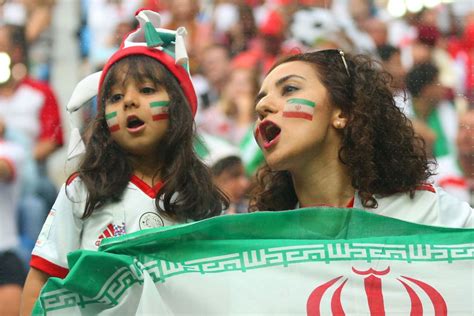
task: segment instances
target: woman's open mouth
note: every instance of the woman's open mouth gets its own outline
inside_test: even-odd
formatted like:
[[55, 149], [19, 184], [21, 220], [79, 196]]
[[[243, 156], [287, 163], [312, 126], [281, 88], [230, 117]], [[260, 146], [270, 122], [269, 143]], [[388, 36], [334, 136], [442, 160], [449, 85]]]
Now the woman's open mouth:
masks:
[[260, 134], [263, 141], [263, 147], [266, 149], [270, 148], [273, 145], [278, 141], [281, 132], [281, 128], [276, 124], [271, 121], [267, 120], [263, 121], [258, 127], [258, 131]]
[[143, 121], [136, 116], [135, 115], [131, 115], [127, 117], [127, 130], [132, 133], [140, 131], [145, 126]]

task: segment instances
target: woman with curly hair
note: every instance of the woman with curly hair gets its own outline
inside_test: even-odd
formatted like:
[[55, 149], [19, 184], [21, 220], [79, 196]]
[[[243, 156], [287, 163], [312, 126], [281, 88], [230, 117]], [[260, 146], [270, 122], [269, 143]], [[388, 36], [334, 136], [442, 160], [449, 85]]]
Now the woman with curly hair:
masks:
[[443, 191], [429, 184], [428, 180], [433, 173], [425, 153], [423, 140], [415, 135], [410, 122], [395, 104], [389, 85], [391, 78], [376, 62], [366, 56], [345, 55], [341, 50], [324, 50], [289, 56], [275, 65], [265, 78], [256, 99], [256, 110], [258, 114], [255, 136], [265, 156], [266, 164], [257, 172], [257, 183], [253, 191], [250, 207], [251, 211], [264, 210], [273, 211], [315, 206], [352, 207], [366, 210], [378, 214], [423, 224], [454, 227], [472, 227], [473, 211], [467, 203], [456, 200]]

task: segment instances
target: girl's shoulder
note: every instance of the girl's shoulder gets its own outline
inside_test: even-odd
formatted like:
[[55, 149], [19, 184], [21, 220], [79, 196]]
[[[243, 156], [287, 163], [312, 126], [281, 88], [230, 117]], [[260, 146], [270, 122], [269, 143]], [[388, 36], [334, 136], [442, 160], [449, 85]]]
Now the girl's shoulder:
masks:
[[67, 197], [73, 201], [83, 201], [87, 197], [88, 191], [86, 187], [79, 174], [79, 173], [76, 172], [69, 176], [69, 177], [66, 181], [61, 191], [65, 191], [64, 192], [67, 196]]

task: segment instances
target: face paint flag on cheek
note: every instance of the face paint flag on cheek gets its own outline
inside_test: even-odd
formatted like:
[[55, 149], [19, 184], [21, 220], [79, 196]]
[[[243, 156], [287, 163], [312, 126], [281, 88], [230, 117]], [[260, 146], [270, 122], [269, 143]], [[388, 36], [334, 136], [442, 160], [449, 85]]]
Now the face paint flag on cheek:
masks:
[[169, 109], [169, 101], [159, 101], [155, 102], [151, 102], [150, 105], [152, 113], [152, 116], [154, 121], [159, 120], [168, 119], [169, 115], [168, 113]]
[[283, 113], [283, 117], [294, 118], [300, 118], [308, 120], [312, 120], [313, 118], [315, 103], [309, 100], [304, 99], [300, 98], [293, 98], [288, 100], [287, 101]]
[[114, 132], [119, 130], [120, 128], [117, 117], [117, 112], [112, 112], [105, 115], [105, 116], [110, 132]]

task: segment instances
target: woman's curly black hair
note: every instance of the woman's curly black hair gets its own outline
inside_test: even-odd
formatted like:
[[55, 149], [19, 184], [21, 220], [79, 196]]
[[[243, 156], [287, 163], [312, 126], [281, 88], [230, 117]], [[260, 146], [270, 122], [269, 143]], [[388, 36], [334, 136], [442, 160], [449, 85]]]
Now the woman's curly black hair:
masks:
[[[158, 165], [164, 166], [162, 170], [157, 170], [156, 174], [160, 173], [164, 184], [158, 193], [155, 202], [157, 210], [166, 216], [177, 221], [198, 220], [221, 214], [223, 208], [228, 207], [228, 200], [223, 194], [212, 182], [210, 170], [198, 157], [194, 150], [193, 143], [195, 135], [195, 126], [190, 107], [177, 81], [164, 66], [151, 57], [137, 55], [133, 55], [118, 61], [108, 72], [99, 95], [102, 96], [98, 103], [98, 113], [89, 130], [86, 145], [86, 153], [78, 167], [77, 173], [87, 188], [88, 194], [83, 218], [89, 217], [92, 212], [108, 203], [119, 201], [131, 178], [133, 171], [127, 153], [112, 139], [105, 118], [105, 101], [108, 97], [112, 85], [119, 80], [124, 80], [123, 72], [127, 72], [125, 78], [139, 82], [145, 79], [154, 81], [158, 80], [165, 88], [170, 97], [169, 110], [169, 125], [165, 135], [159, 145], [159, 151], [164, 154], [156, 157]], [[164, 208], [158, 203], [162, 200]]]
[[[314, 67], [317, 76], [327, 90], [330, 103], [340, 108], [348, 121], [345, 128], [341, 132], [341, 146], [339, 150], [339, 160], [346, 166], [352, 181], [353, 188], [357, 190], [364, 207], [376, 208], [377, 204], [374, 195], [387, 196], [395, 193], [408, 192], [413, 196], [416, 188], [427, 181], [432, 174], [432, 169], [424, 148], [424, 141], [415, 134], [411, 123], [396, 105], [390, 87], [392, 78], [376, 61], [365, 55], [345, 55], [347, 70], [339, 50], [325, 50], [289, 56], [275, 64], [272, 69], [284, 63], [299, 61], [305, 62]], [[278, 210], [293, 209], [298, 202], [289, 171], [273, 171], [265, 164], [256, 174], [256, 183], [251, 193], [250, 211], [265, 210], [274, 211]]]

